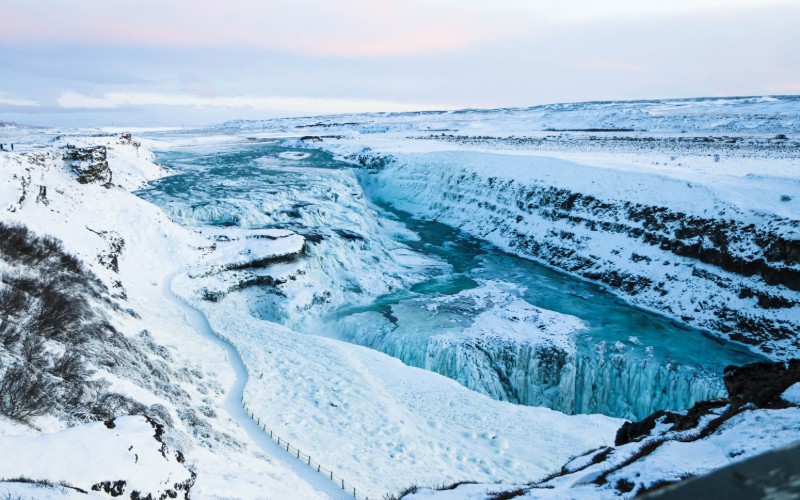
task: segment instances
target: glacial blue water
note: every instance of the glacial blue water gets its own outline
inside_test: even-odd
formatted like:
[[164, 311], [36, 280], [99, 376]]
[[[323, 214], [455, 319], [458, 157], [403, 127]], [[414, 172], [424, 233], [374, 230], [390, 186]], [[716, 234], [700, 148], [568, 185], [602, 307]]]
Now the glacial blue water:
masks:
[[[696, 401], [725, 395], [720, 376], [725, 365], [750, 363], [758, 359], [743, 347], [722, 341], [664, 317], [630, 306], [599, 286], [506, 253], [443, 224], [421, 220], [386, 205], [377, 205], [383, 216], [400, 222], [420, 237], [403, 242], [417, 252], [449, 263], [447, 272], [432, 272], [428, 279], [405, 290], [327, 311], [316, 324], [328, 334], [333, 330], [340, 339], [384, 350], [408, 363], [442, 373], [475, 390], [516, 403], [550, 406], [565, 413], [601, 413], [628, 418], [640, 418], [658, 409], [684, 410]], [[257, 227], [282, 227], [312, 233], [318, 228], [304, 226], [309, 219], [301, 216], [306, 204], [286, 198], [277, 215], [274, 204], [264, 210], [264, 201], [283, 197], [293, 188], [326, 196], [325, 179], [319, 169], [347, 169], [351, 166], [317, 150], [299, 150], [277, 143], [246, 143], [218, 147], [202, 146], [172, 150], [158, 154], [158, 160], [177, 171], [175, 175], [164, 178], [137, 194], [161, 207], [182, 224]], [[457, 353], [428, 341], [443, 331], [452, 332], [454, 321], [432, 321], [416, 313], [413, 304], [474, 288], [484, 280], [500, 280], [520, 286], [514, 293], [532, 305], [580, 318], [588, 326], [574, 335], [578, 353], [570, 359], [537, 363], [519, 356], [542, 356], [541, 352], [509, 351], [507, 346], [497, 346], [498, 352], [482, 348], [480, 353]], [[375, 321], [360, 321], [360, 317], [384, 317], [381, 335], [375, 335]], [[309, 153], [305, 159], [285, 159], [280, 154]]]

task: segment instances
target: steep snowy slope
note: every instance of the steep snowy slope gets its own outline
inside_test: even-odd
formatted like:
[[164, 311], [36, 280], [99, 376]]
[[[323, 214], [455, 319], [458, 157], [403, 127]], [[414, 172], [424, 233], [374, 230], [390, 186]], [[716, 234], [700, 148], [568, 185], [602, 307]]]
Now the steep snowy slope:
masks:
[[[173, 451], [180, 450], [195, 475], [192, 495], [247, 498], [268, 490], [272, 498], [325, 497], [280, 461], [270, 460], [223, 408], [226, 392], [235, 377], [223, 351], [210, 339], [199, 336], [183, 318], [183, 311], [162, 295], [162, 284], [173, 272], [186, 267], [201, 254], [208, 241], [171, 223], [162, 212], [127, 192], [164, 173], [153, 161], [152, 155], [128, 141], [110, 137], [73, 137], [57, 140], [55, 145], [26, 153], [0, 155], [0, 192], [5, 222], [21, 223], [42, 235], [52, 235], [63, 241], [65, 248], [101, 279], [120, 309], [105, 307], [110, 324], [126, 340], [107, 347], [115, 351], [116, 364], [104, 365], [92, 354], [105, 349], [103, 338], [93, 341], [95, 347], [82, 353], [97, 371], [95, 378], [111, 390], [144, 406], [143, 414], [153, 414], [146, 406], [158, 405], [165, 410], [158, 414], [166, 425], [163, 438]], [[72, 478], [68, 472], [41, 477], [35, 457], [43, 451], [39, 446], [25, 446], [12, 463], [0, 462], [0, 478], [11, 479], [22, 476], [36, 480], [65, 481], [83, 489], [85, 481], [102, 476], [92, 472], [92, 463], [86, 462], [86, 474]], [[34, 438], [42, 429], [52, 433], [78, 423], [59, 412], [32, 418], [30, 427], [2, 418], [4, 434], [30, 435], [31, 442], [49, 446], [50, 438]], [[84, 447], [79, 437], [95, 428], [88, 424], [58, 437], [64, 449]], [[108, 462], [115, 477], [102, 477], [102, 481], [135, 481], [134, 469], [126, 469], [124, 461]], [[112, 185], [79, 182], [81, 173], [87, 170], [109, 175]], [[123, 426], [123, 439], [142, 439], [141, 435], [154, 434], [132, 426]], [[130, 412], [131, 406], [105, 407], [111, 418]], [[16, 483], [1, 483], [15, 492], [20, 486]], [[87, 152], [86, 160], [76, 158], [72, 152]], [[169, 471], [151, 461], [149, 467]]]

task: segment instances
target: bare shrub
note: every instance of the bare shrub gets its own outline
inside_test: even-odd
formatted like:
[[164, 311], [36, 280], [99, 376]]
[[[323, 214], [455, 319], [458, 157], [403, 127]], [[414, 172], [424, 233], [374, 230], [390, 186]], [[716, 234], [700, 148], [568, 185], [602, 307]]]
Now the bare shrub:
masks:
[[149, 407], [146, 412], [148, 416], [157, 422], [166, 426], [171, 427], [173, 426], [173, 421], [171, 417], [167, 408], [162, 405], [158, 404], [154, 404]]
[[51, 286], [47, 286], [41, 290], [38, 298], [39, 305], [34, 310], [29, 326], [31, 332], [48, 339], [64, 337], [67, 330], [77, 327], [89, 315], [89, 309], [87, 304], [79, 298], [69, 296]]
[[145, 415], [147, 408], [140, 403], [122, 394], [112, 392], [103, 394], [94, 402], [91, 409], [91, 413], [95, 420], [99, 420], [108, 421], [124, 415]]
[[49, 358], [47, 355], [45, 345], [41, 337], [29, 334], [27, 334], [22, 342], [20, 349], [20, 356], [31, 366], [38, 369], [45, 369], [49, 363]]
[[34, 416], [43, 415], [51, 409], [53, 403], [50, 390], [51, 384], [47, 382], [41, 373], [19, 364], [6, 369], [0, 378], [0, 413], [17, 420], [25, 421]]
[[0, 222], [0, 262], [9, 266], [11, 271], [0, 274], [0, 356], [7, 368], [0, 366], [0, 413], [21, 421], [47, 413], [58, 413], [71, 422], [106, 420], [129, 414], [146, 414], [169, 426], [173, 423], [168, 411], [160, 406], [147, 407], [124, 395], [109, 392], [109, 384], [102, 379], [92, 380], [93, 370], [86, 360], [91, 358], [93, 366], [113, 373], [172, 401], [187, 401], [190, 395], [173, 383], [177, 375], [164, 361], [170, 354], [145, 333], [131, 340], [115, 329], [101, 311], [104, 305], [121, 311], [119, 305], [113, 301], [106, 286], [74, 256], [66, 253], [60, 241], [48, 236], [38, 236], [25, 227]]
[[0, 341], [5, 349], [9, 350], [21, 341], [22, 336], [22, 332], [19, 325], [15, 322], [6, 318], [0, 326]]
[[64, 382], [72, 384], [83, 382], [89, 378], [93, 372], [86, 365], [81, 355], [75, 352], [68, 351], [58, 358], [54, 359], [53, 367], [51, 371], [52, 374], [62, 379]]
[[0, 289], [0, 318], [18, 318], [30, 308], [30, 296], [18, 289], [13, 287], [4, 287]]

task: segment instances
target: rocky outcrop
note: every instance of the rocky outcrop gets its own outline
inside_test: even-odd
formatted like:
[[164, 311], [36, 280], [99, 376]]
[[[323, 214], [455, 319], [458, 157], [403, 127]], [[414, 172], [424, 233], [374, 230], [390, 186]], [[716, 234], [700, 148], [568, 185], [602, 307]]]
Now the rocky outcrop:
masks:
[[111, 187], [112, 179], [112, 172], [109, 166], [107, 158], [107, 150], [105, 146], [99, 146], [79, 148], [74, 146], [68, 145], [64, 151], [63, 158], [67, 167], [71, 170], [80, 184], [99, 184], [105, 187]]
[[[561, 231], [544, 238], [508, 224], [502, 229], [508, 236], [510, 247], [523, 254], [544, 260], [549, 264], [605, 284], [630, 296], [639, 296], [646, 305], [664, 310], [687, 322], [722, 332], [732, 339], [753, 345], [772, 340], [797, 342], [794, 325], [777, 318], [768, 310], [797, 307], [800, 288], [800, 240], [783, 238], [776, 229], [797, 229], [799, 221], [774, 218], [769, 226], [760, 226], [729, 220], [696, 217], [663, 207], [605, 201], [563, 189], [541, 187], [521, 193], [516, 197], [516, 208], [524, 217], [533, 216], [542, 220], [574, 227], [572, 231]], [[598, 252], [583, 252], [573, 244], [577, 240], [589, 237], [601, 238], [603, 233], [619, 234], [630, 240], [632, 245], [657, 247], [663, 266], [670, 265], [669, 256], [685, 259], [685, 265], [692, 266], [691, 278], [700, 290], [724, 290], [741, 299], [752, 299], [755, 310], [730, 307], [721, 301], [717, 306], [697, 296], [697, 311], [669, 308], [667, 301], [659, 301], [658, 296], [670, 295], [671, 282], [686, 280], [677, 273], [664, 273], [658, 279], [646, 270], [652, 266], [652, 257], [631, 252], [629, 259], [634, 265], [621, 269], [617, 263]], [[702, 309], [710, 306], [715, 310], [707, 319], [697, 317], [709, 312]], [[707, 264], [714, 268], [694, 266], [693, 262]], [[738, 280], [729, 274], [750, 279]]]
[[732, 407], [738, 408], [750, 403], [759, 408], [785, 407], [786, 403], [779, 396], [800, 380], [800, 359], [792, 359], [785, 363], [756, 363], [740, 367], [731, 366], [726, 368], [723, 376], [723, 380], [729, 395], [729, 401]]
[[723, 381], [728, 392], [727, 398], [699, 402], [685, 412], [659, 411], [638, 422], [627, 422], [619, 429], [614, 445], [619, 446], [649, 437], [657, 422], [671, 425], [670, 431], [684, 431], [698, 428], [701, 418], [712, 414], [720, 408], [727, 407], [725, 411], [718, 417], [719, 423], [742, 411], [746, 408], [760, 408], [767, 409], [784, 408], [789, 404], [780, 397], [788, 388], [800, 381], [800, 359], [793, 359], [785, 363], [781, 362], [775, 363], [765, 362], [748, 364], [740, 367], [734, 366], [726, 367], [723, 376]]

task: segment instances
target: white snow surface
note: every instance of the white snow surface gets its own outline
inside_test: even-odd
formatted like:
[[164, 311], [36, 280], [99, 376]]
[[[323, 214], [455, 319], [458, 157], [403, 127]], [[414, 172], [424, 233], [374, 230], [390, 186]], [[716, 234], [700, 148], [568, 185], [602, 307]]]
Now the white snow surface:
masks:
[[800, 406], [800, 383], [796, 383], [787, 389], [781, 396], [785, 400], [795, 405]]
[[[4, 221], [17, 221], [40, 233], [56, 236], [110, 286], [127, 294], [126, 304], [141, 318], [119, 315], [110, 319], [127, 336], [145, 329], [194, 375], [178, 382], [195, 406], [207, 408], [212, 428], [227, 436], [223, 443], [195, 436], [178, 415], [182, 408], [161, 399], [176, 423], [187, 462], [198, 473], [192, 496], [203, 498], [325, 498], [338, 494], [299, 473], [284, 452], [267, 447], [240, 415], [229, 412], [229, 396], [243, 377], [217, 342], [199, 330], [187, 310], [164, 295], [174, 274], [173, 290], [205, 314], [212, 331], [233, 345], [246, 370], [245, 402], [260, 421], [374, 498], [416, 484], [439, 484], [461, 480], [527, 482], [557, 470], [572, 457], [611, 443], [621, 420], [595, 415], [568, 416], [548, 409], [518, 406], [488, 398], [434, 373], [408, 366], [382, 353], [329, 338], [305, 335], [252, 315], [253, 302], [246, 293], [230, 292], [217, 303], [200, 299], [210, 285], [236, 286], [243, 274], [217, 274], [256, 261], [292, 256], [303, 248], [303, 235], [269, 230], [223, 231], [193, 232], [171, 221], [162, 211], [129, 193], [168, 173], [144, 147], [225, 146], [249, 137], [268, 138], [297, 135], [294, 125], [325, 124], [306, 133], [342, 133], [342, 138], [314, 144], [354, 161], [359, 154], [394, 158], [379, 174], [360, 173], [366, 185], [401, 208], [455, 225], [510, 250], [495, 230], [494, 218], [442, 190], [446, 182], [462, 174], [499, 183], [542, 183], [620, 202], [662, 203], [695, 215], [712, 214], [758, 225], [771, 216], [796, 220], [800, 209], [800, 163], [789, 147], [762, 154], [758, 148], [730, 149], [719, 160], [706, 153], [670, 154], [670, 149], [587, 151], [564, 148], [556, 141], [551, 149], [511, 141], [516, 134], [538, 139], [555, 134], [545, 129], [603, 128], [649, 130], [666, 141], [693, 132], [715, 137], [736, 134], [773, 142], [775, 133], [787, 133], [793, 141], [800, 130], [800, 99], [754, 98], [555, 106], [516, 110], [451, 112], [438, 114], [356, 116], [356, 125], [329, 126], [350, 117], [226, 123], [215, 136], [175, 136], [128, 145], [115, 138], [67, 134], [42, 148], [54, 132], [18, 132], [22, 152], [0, 153], [0, 204]], [[727, 423], [721, 431], [700, 442], [665, 444], [649, 460], [634, 464], [635, 472], [653, 480], [709, 470], [799, 438], [797, 407], [776, 411], [752, 411]], [[36, 460], [40, 446], [19, 446], [19, 442], [56, 442], [66, 454], [79, 453], [82, 435], [117, 456], [97, 470], [121, 468], [127, 455], [115, 447], [146, 435], [137, 416], [122, 420], [118, 438], [100, 423], [68, 429], [59, 420], [47, 416], [34, 422], [41, 431], [0, 420], [0, 442], [19, 450], [14, 461], [0, 461], [0, 477], [43, 473]], [[308, 283], [351, 280], [375, 295], [416, 282], [411, 269], [438, 265], [407, 251], [401, 258], [384, 260], [394, 266], [389, 285], [375, 281], [380, 274], [325, 276], [332, 263], [321, 262], [306, 281], [292, 282], [287, 303], [300, 311], [317, 293]], [[601, 241], [577, 234], [576, 247], [605, 255], [621, 268], [642, 270], [657, 279], [667, 271], [663, 256], [650, 247], [630, 248], [630, 240], [610, 235]], [[80, 185], [64, 167], [57, 145], [107, 146], [114, 186]], [[533, 490], [530, 495], [583, 498], [616, 495], [615, 490], [579, 484], [601, 468], [593, 465], [577, 476], [567, 476], [552, 490]], [[354, 174], [320, 172], [318, 189], [330, 189], [327, 176], [335, 177], [338, 202], [366, 206], [346, 192], [357, 183]], [[118, 273], [101, 265], [98, 256], [110, 247], [103, 232], [124, 238]], [[482, 208], [514, 202], [467, 181], [463, 185]], [[696, 289], [670, 288], [668, 299], [677, 311], [693, 308]], [[438, 495], [474, 499], [503, 485], [467, 485]], [[49, 469], [51, 479], [82, 483], [94, 478], [66, 466]], [[430, 139], [437, 134], [502, 136], [504, 141], [485, 143]], [[289, 262], [251, 273], [275, 278], [297, 275], [297, 264]], [[151, 402], [160, 398], [128, 382], [109, 378], [112, 385]], [[364, 255], [343, 246], [328, 254], [328, 258], [366, 259]], [[798, 305], [775, 311], [778, 320], [797, 322]], [[722, 297], [736, 308], [754, 308], [755, 298]], [[145, 477], [128, 467], [121, 479], [158, 482], [159, 474]], [[317, 222], [322, 225], [341, 216], [334, 200]], [[383, 221], [352, 220], [350, 228], [368, 230]], [[789, 225], [779, 227], [783, 237], [797, 238], [798, 230]], [[691, 276], [694, 266], [669, 270], [680, 278]], [[402, 247], [384, 241], [382, 251], [403, 253]], [[631, 250], [654, 261], [629, 262]], [[26, 486], [1, 483], [10, 492], [29, 491]], [[789, 402], [798, 400], [795, 386], [784, 394]], [[569, 329], [580, 327], [560, 319], [552, 324]], [[37, 200], [38, 186], [47, 186], [46, 200]], [[493, 329], [497, 319], [486, 317], [484, 327]], [[552, 341], [568, 347], [557, 333]], [[530, 220], [522, 223], [536, 235]], [[626, 250], [619, 258], [611, 251]]]
[[423, 308], [435, 315], [451, 307], [460, 308], [466, 306], [477, 313], [472, 324], [464, 330], [463, 335], [465, 341], [477, 339], [489, 335], [495, 335], [502, 338], [516, 341], [550, 345], [574, 354], [575, 346], [570, 334], [585, 327], [580, 319], [534, 306], [507, 292], [516, 289], [517, 285], [497, 280], [481, 280], [478, 288], [470, 289], [451, 296], [435, 298], [424, 304]]
[[[249, 408], [283, 438], [373, 497], [400, 490], [411, 484], [474, 479], [492, 480], [543, 476], [571, 455], [569, 450], [585, 450], [610, 442], [621, 420], [600, 416], [569, 416], [547, 409], [511, 405], [468, 390], [452, 380], [424, 370], [406, 366], [394, 358], [372, 350], [322, 337], [298, 334], [286, 328], [239, 313], [248, 305], [234, 293], [218, 304], [194, 302], [207, 315], [212, 327], [236, 345], [251, 375], [244, 395]], [[192, 284], [178, 279], [174, 285], [181, 294]]]
[[[625, 479], [646, 487], [660, 481], [677, 481], [690, 475], [701, 475], [774, 449], [797, 443], [800, 439], [800, 408], [794, 407], [780, 410], [749, 410], [728, 420], [715, 432], [704, 438], [688, 442], [673, 440], [667, 441], [650, 454], [633, 462], [608, 476], [606, 483], [602, 485], [592, 483], [602, 472], [628, 459], [645, 443], [658, 438], [647, 438], [642, 443], [636, 442], [614, 448], [610, 458], [596, 464], [590, 463], [597, 451], [572, 461], [566, 466], [570, 472], [529, 490], [524, 484], [512, 485], [482, 484], [461, 486], [449, 491], [439, 491], [424, 489], [407, 497], [411, 499], [433, 498], [437, 499], [486, 498], [493, 492], [507, 492], [522, 488], [526, 490], [520, 498], [543, 498], [585, 500], [600, 499], [631, 498], [636, 493], [621, 493], [616, 487], [618, 480]], [[679, 432], [664, 432], [657, 429], [650, 434], [685, 438], [695, 431]]]
[[65, 482], [84, 491], [91, 491], [93, 485], [106, 481], [113, 482], [123, 478], [127, 483], [124, 492], [129, 495], [134, 491], [156, 494], [160, 494], [189, 479], [191, 473], [176, 460], [173, 452], [169, 451], [162, 455], [161, 444], [154, 439], [154, 428], [141, 417], [123, 417], [115, 420], [113, 429], [100, 421], [62, 430], [58, 432], [31, 436], [0, 436], [0, 447], [2, 454], [0, 469], [3, 478], [14, 478], [25, 477], [35, 480], [44, 480], [54, 483]]

